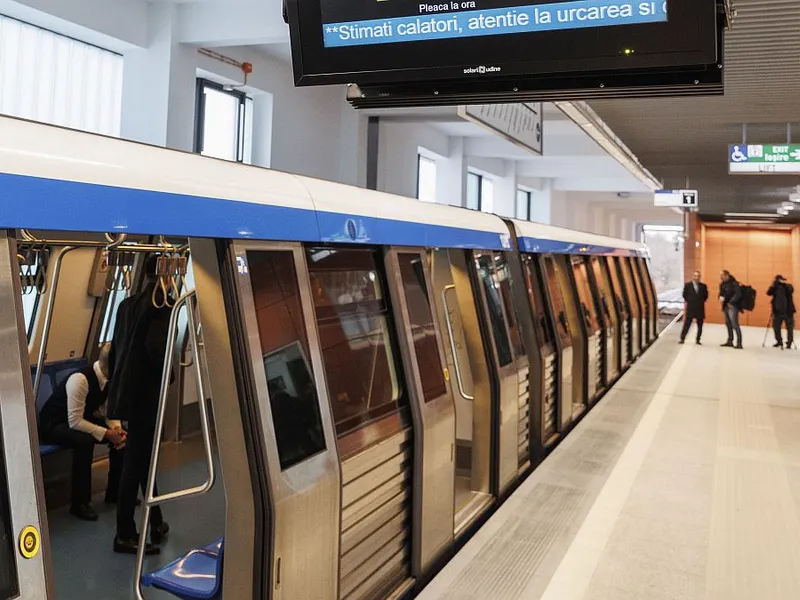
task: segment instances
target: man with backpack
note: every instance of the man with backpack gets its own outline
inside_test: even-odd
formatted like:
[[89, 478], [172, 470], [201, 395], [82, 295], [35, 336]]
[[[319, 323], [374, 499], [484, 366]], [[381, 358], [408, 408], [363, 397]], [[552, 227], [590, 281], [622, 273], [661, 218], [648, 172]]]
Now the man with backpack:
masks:
[[[742, 288], [736, 279], [726, 270], [721, 271], [720, 298], [727, 328], [728, 339], [721, 347], [733, 347], [737, 349], [742, 349], [742, 334], [739, 322], [739, 314], [742, 309], [742, 298], [743, 300]], [[734, 333], [736, 336], [736, 344], [734, 347]]]
[[779, 348], [783, 348], [783, 343], [781, 329], [783, 323], [786, 322], [787, 334], [787, 342], [786, 347], [791, 348], [793, 344], [793, 334], [795, 306], [793, 300], [793, 286], [780, 274], [775, 277], [776, 278], [766, 294], [772, 297], [772, 318], [774, 331], [776, 342], [774, 347]]

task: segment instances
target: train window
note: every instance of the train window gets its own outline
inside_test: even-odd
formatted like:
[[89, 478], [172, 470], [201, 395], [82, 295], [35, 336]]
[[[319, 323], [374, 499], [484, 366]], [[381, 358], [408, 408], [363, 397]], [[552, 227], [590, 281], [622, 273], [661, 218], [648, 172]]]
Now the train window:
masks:
[[636, 317], [640, 317], [640, 306], [638, 300], [638, 295], [632, 277], [632, 273], [629, 261], [625, 258], [619, 258], [619, 266], [622, 272], [622, 277], [627, 291], [627, 295], [632, 313]]
[[592, 268], [597, 285], [598, 294], [602, 305], [603, 312], [608, 322], [611, 318], [611, 309], [613, 300], [609, 296], [609, 290], [607, 286], [607, 281], [600, 257], [594, 256], [591, 258]]
[[565, 346], [571, 345], [571, 337], [568, 319], [566, 313], [566, 307], [562, 293], [561, 287], [556, 270], [555, 262], [551, 256], [544, 257], [544, 268], [545, 278], [550, 295], [552, 309], [556, 319], [556, 329]]
[[407, 304], [416, 357], [425, 401], [432, 401], [446, 394], [446, 386], [436, 336], [434, 324], [420, 254], [399, 253], [398, 257], [403, 288]]
[[476, 253], [475, 258], [479, 278], [483, 286], [489, 311], [490, 325], [492, 329], [500, 367], [506, 366], [511, 363], [512, 359], [510, 342], [506, 327], [506, 323], [503, 316], [503, 303], [500, 280], [495, 268], [495, 257], [491, 253], [483, 254]]
[[551, 345], [553, 342], [553, 335], [550, 323], [545, 313], [544, 296], [541, 285], [541, 281], [539, 276], [534, 257], [530, 255], [524, 255], [524, 267], [527, 289], [533, 309], [535, 317], [534, 321], [537, 331], [539, 339], [546, 345]]
[[588, 270], [584, 257], [578, 257], [573, 259], [573, 269], [575, 277], [578, 294], [587, 327], [593, 332], [597, 331], [601, 328], [592, 293], [590, 287]]
[[503, 303], [510, 337], [516, 356], [521, 356], [525, 355], [525, 350], [522, 342], [522, 338], [516, 316], [512, 297], [510, 269], [505, 257], [502, 253], [495, 253], [495, 261], [496, 277], [499, 284], [500, 293]]
[[0, 598], [15, 598], [19, 593], [17, 571], [15, 563], [15, 546], [10, 511], [8, 481], [7, 481], [5, 460], [2, 451], [3, 445], [0, 437]]
[[369, 249], [346, 249], [310, 248], [307, 255], [312, 290], [332, 408], [338, 434], [340, 435], [396, 410], [406, 401], [401, 393], [395, 359], [392, 325], [377, 253]]
[[269, 391], [271, 411], [281, 468], [286, 469], [301, 462], [325, 449], [325, 444], [318, 398], [313, 371], [309, 358], [309, 346], [298, 286], [293, 253], [288, 251], [249, 251], [248, 259], [263, 362]]
[[617, 305], [624, 319], [630, 315], [630, 310], [628, 304], [624, 301], [625, 293], [619, 275], [617, 263], [617, 259], [614, 257], [607, 257], [607, 264], [610, 275]]
[[116, 317], [118, 309], [123, 300], [128, 297], [128, 293], [121, 288], [120, 284], [121, 274], [121, 270], [118, 269], [115, 275], [115, 284], [110, 294], [106, 307], [99, 343], [101, 345], [112, 340], [116, 323]]

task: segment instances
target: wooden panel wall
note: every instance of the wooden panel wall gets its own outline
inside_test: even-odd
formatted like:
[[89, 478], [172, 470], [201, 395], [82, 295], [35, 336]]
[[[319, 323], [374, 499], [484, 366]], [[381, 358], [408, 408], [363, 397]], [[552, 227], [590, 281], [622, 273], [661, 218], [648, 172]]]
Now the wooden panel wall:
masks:
[[791, 280], [795, 275], [797, 259], [793, 257], [793, 240], [798, 234], [790, 229], [744, 228], [703, 223], [700, 233], [700, 266], [703, 278], [708, 283], [710, 296], [707, 308], [707, 321], [714, 323], [724, 323], [718, 299], [719, 273], [724, 269], [729, 270], [740, 283], [752, 286], [757, 292], [755, 309], [752, 313], [746, 312], [741, 320], [742, 324], [763, 327], [767, 325], [770, 314], [770, 298], [765, 294], [776, 274], [780, 273]]

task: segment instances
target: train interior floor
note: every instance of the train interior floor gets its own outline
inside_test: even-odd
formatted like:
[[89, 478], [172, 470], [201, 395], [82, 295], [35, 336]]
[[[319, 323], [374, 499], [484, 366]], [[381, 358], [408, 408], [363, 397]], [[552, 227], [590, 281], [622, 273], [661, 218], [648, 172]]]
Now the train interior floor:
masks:
[[671, 326], [592, 411], [418, 596], [422, 600], [507, 600], [518, 599], [573, 600], [709, 600], [798, 599], [800, 593], [800, 352], [772, 349], [772, 335], [762, 349], [764, 329], [744, 328], [744, 351], [718, 347], [725, 339], [724, 326], [707, 325], [702, 346], [677, 344], [680, 323]]
[[[100, 516], [98, 522], [82, 522], [70, 516], [68, 507], [58, 508], [48, 512], [56, 590], [58, 600], [122, 600], [134, 597], [132, 589], [136, 556], [116, 554], [112, 551], [115, 530], [116, 508], [103, 503], [103, 492], [93, 496], [93, 506]], [[224, 534], [225, 498], [222, 479], [218, 476], [213, 488], [203, 496], [167, 504], [163, 510], [165, 520], [170, 526], [170, 533], [158, 556], [146, 557], [145, 572], [149, 572], [179, 557], [192, 548], [204, 546]], [[201, 437], [195, 436], [180, 443], [165, 444], [162, 450], [158, 481], [160, 494], [197, 485], [206, 480], [206, 470]], [[172, 595], [147, 587], [144, 596], [150, 600], [175, 599]], [[95, 472], [106, 469], [107, 460], [95, 464]], [[137, 509], [137, 526], [141, 525], [141, 510]], [[217, 474], [220, 466], [215, 458]]]

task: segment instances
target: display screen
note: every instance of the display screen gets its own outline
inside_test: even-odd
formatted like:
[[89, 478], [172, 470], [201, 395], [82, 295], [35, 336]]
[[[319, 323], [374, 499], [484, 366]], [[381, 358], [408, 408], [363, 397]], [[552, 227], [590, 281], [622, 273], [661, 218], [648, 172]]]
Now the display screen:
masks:
[[550, 74], [666, 68], [714, 64], [717, 60], [716, 0], [307, 0], [287, 0], [296, 82], [301, 85], [331, 83], [395, 83], [487, 77], [499, 78]]
[[411, 0], [390, 0], [346, 3], [322, 0], [323, 38], [325, 47], [335, 47], [393, 43], [423, 42], [438, 39], [466, 38], [493, 35], [509, 35], [558, 30], [626, 25], [667, 21], [667, 0], [633, 2], [622, 0], [574, 0], [558, 2], [539, 2], [529, 0], [522, 6], [506, 0], [457, 0], [422, 2]]

